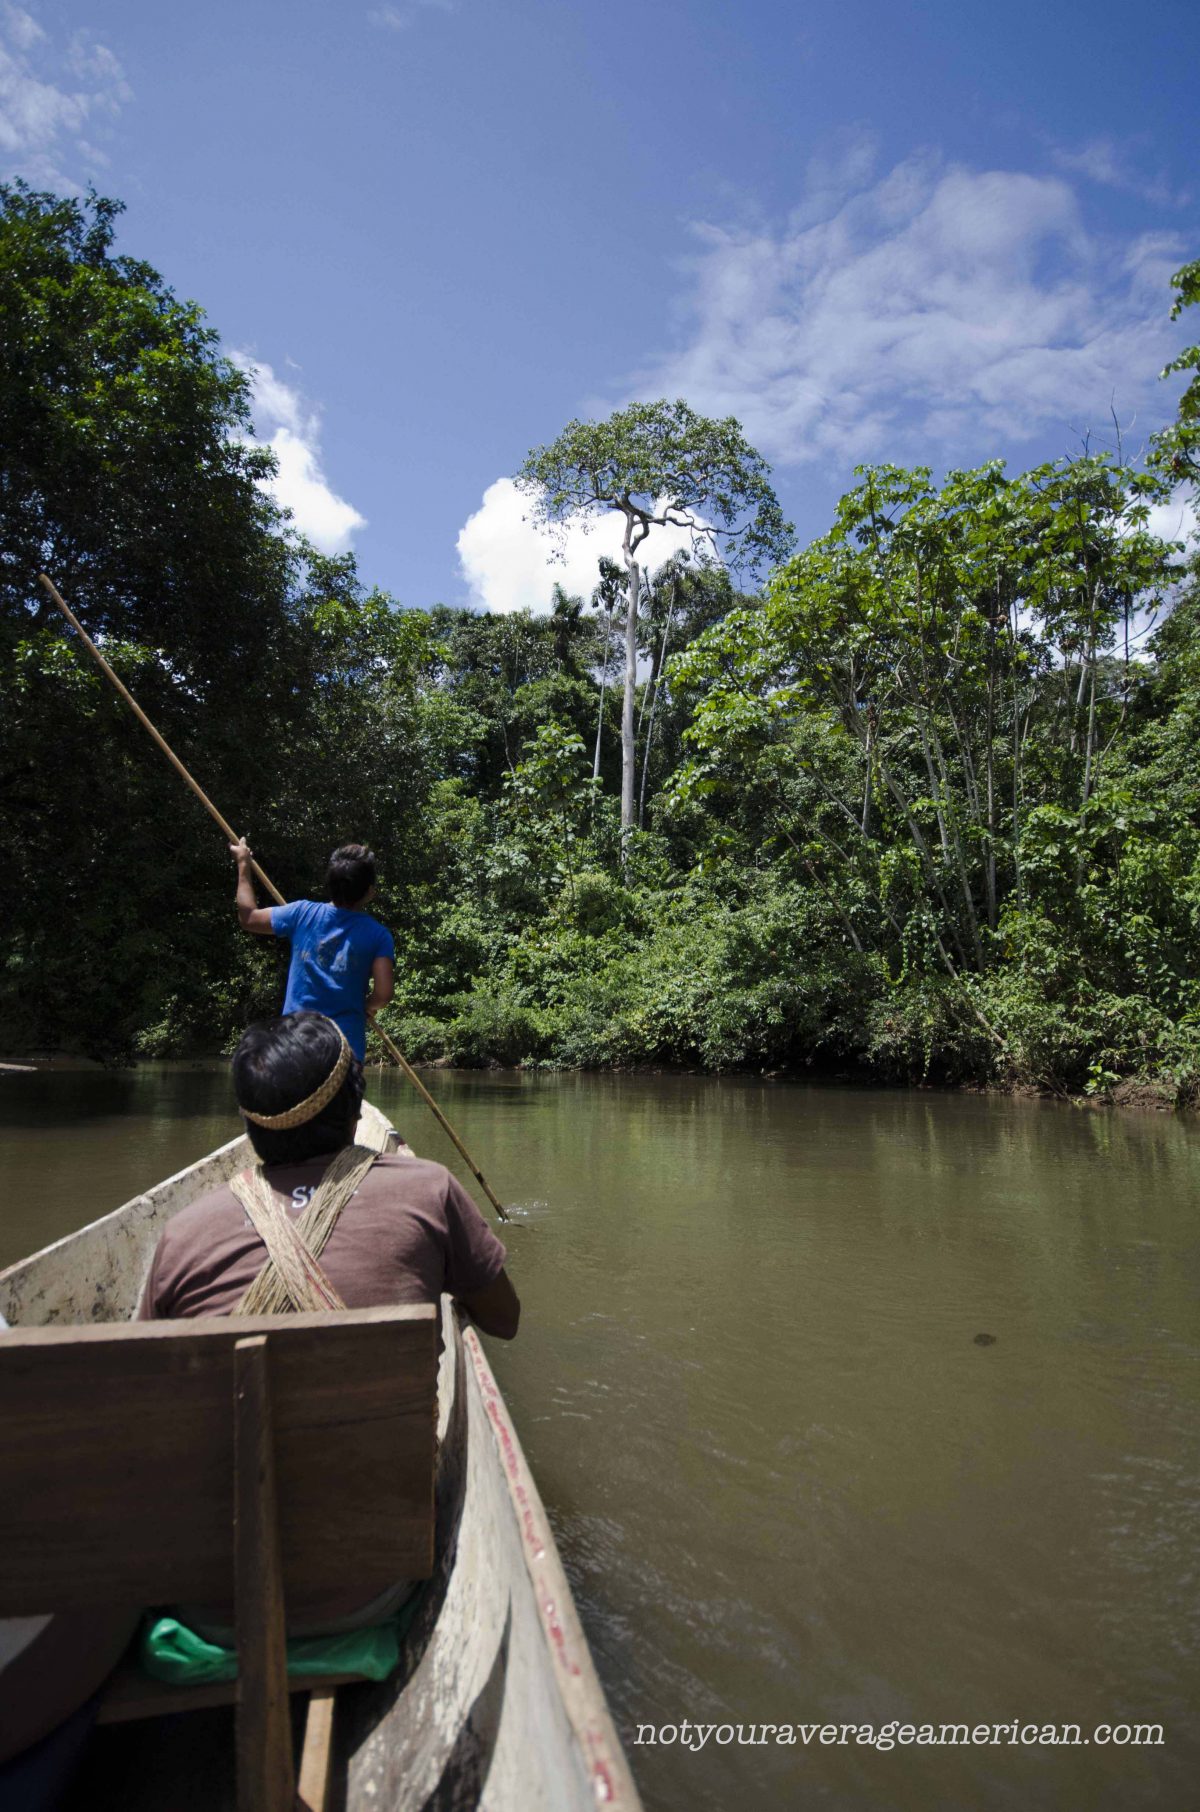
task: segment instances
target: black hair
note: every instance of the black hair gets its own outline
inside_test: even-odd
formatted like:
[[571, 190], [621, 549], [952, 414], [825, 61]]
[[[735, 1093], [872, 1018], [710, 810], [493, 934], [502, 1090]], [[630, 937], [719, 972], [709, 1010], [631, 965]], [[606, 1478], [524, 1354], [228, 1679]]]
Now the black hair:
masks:
[[363, 844], [347, 844], [335, 850], [330, 857], [326, 877], [326, 889], [333, 904], [345, 907], [353, 907], [363, 900], [376, 881], [376, 866], [374, 853]]
[[[315, 1092], [336, 1066], [342, 1046], [338, 1027], [321, 1013], [301, 1012], [256, 1023], [244, 1032], [232, 1059], [233, 1083], [239, 1107], [269, 1116], [287, 1111]], [[363, 1064], [353, 1055], [345, 1079], [331, 1101], [312, 1119], [291, 1129], [267, 1129], [247, 1120], [246, 1130], [255, 1151], [264, 1164], [286, 1163], [335, 1152], [352, 1141], [364, 1094]]]

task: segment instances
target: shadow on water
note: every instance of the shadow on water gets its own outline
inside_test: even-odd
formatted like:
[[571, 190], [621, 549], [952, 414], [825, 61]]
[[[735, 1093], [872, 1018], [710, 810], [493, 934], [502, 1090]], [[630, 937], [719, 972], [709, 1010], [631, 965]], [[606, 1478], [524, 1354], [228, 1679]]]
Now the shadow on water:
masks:
[[63, 1126], [120, 1115], [146, 1114], [156, 1119], [194, 1120], [211, 1114], [235, 1111], [227, 1062], [207, 1061], [193, 1065], [155, 1064], [120, 1069], [62, 1068], [0, 1073], [0, 1132], [32, 1123], [60, 1122]]

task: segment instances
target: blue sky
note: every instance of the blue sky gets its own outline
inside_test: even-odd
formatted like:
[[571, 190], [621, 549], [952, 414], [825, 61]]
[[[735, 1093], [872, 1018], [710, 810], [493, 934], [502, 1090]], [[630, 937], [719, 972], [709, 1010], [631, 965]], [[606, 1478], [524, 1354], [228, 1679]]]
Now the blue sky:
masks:
[[120, 241], [204, 306], [231, 354], [255, 368], [258, 426], [281, 456], [280, 491], [307, 532], [330, 549], [355, 548], [363, 576], [404, 601], [544, 607], [554, 577], [588, 590], [605, 537], [570, 537], [565, 570], [550, 567], [507, 480], [527, 451], [576, 415], [602, 413], [633, 398], [681, 394], [704, 413], [735, 413], [774, 468], [778, 493], [804, 539], [823, 531], [856, 462], [880, 458], [947, 466], [1003, 455], [1014, 468], [1111, 437], [1113, 406], [1133, 447], [1171, 412], [1175, 390], [1156, 376], [1193, 323], [1168, 324], [1169, 272], [1200, 252], [1199, 7], [1176, 0], [1136, 10], [1105, 0], [907, 6], [850, 0], [574, 4], [562, 0], [399, 0], [377, 6], [214, 0], [202, 8], [0, 0], [0, 164], [39, 185], [68, 189], [89, 181], [128, 203]]

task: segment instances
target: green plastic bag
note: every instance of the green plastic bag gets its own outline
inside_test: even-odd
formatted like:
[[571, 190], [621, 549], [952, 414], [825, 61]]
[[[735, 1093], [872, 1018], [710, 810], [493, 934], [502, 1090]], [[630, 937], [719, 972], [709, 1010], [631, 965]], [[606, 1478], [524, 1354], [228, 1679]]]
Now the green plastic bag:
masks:
[[[401, 1645], [422, 1596], [419, 1591], [387, 1622], [339, 1634], [290, 1639], [287, 1644], [287, 1673], [292, 1676], [354, 1674], [376, 1682], [386, 1679], [399, 1663]], [[143, 1623], [139, 1643], [139, 1662], [144, 1672], [159, 1680], [181, 1686], [230, 1681], [237, 1677], [236, 1649], [207, 1640], [172, 1615], [151, 1613]]]

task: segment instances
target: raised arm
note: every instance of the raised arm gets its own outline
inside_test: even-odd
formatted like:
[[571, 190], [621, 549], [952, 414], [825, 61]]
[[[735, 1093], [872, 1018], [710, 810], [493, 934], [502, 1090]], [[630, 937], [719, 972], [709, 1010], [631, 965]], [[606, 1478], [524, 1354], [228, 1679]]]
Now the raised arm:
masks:
[[246, 931], [258, 935], [273, 935], [271, 909], [258, 907], [251, 866], [252, 854], [244, 836], [236, 843], [229, 846], [237, 866], [237, 886], [235, 898], [240, 926]]

